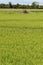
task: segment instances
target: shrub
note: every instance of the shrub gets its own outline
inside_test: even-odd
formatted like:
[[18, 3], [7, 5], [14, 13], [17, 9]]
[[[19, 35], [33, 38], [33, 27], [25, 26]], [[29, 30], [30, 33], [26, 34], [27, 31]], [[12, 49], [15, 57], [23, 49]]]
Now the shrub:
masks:
[[23, 10], [23, 13], [28, 13], [28, 11], [27, 10]]

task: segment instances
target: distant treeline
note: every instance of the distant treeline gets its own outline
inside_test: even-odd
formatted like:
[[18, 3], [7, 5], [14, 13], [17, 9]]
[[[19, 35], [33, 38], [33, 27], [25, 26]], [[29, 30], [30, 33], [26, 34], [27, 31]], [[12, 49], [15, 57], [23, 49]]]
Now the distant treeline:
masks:
[[37, 2], [33, 2], [30, 6], [29, 4], [27, 5], [17, 4], [19, 3], [15, 4], [12, 4], [10, 1], [9, 4], [0, 4], [0, 8], [12, 8], [19, 9], [17, 8], [22, 9], [43, 9], [43, 5], [39, 5], [39, 3]]

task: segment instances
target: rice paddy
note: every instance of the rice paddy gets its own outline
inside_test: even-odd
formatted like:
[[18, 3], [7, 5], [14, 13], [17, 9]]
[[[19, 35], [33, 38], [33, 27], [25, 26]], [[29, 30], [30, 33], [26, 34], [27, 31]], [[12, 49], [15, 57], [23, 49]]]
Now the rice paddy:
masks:
[[17, 10], [6, 10], [2, 9], [4, 10], [0, 10], [0, 65], [43, 65], [43, 14], [42, 10], [38, 12], [34, 11], [34, 13], [32, 9], [31, 12], [29, 9], [30, 12], [27, 14], [22, 13], [22, 11], [20, 10], [15, 11]]

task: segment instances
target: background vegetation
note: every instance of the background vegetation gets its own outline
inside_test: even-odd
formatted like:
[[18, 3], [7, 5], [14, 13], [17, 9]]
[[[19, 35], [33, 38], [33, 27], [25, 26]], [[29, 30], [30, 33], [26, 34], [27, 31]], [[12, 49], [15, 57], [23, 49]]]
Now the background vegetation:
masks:
[[19, 9], [17, 8], [22, 9], [43, 9], [43, 5], [39, 5], [39, 3], [38, 2], [34, 2], [30, 5], [24, 5], [20, 4], [16, 3], [18, 4], [12, 4], [10, 1], [9, 4], [0, 4], [0, 8], [12, 8]]

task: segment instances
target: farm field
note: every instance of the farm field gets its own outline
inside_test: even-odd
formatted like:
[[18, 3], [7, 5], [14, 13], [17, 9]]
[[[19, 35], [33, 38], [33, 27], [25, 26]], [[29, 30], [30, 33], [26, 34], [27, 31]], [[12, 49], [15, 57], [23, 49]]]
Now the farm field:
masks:
[[11, 10], [3, 10], [5, 9], [2, 10], [1, 8], [0, 13], [0, 65], [43, 65], [43, 10], [38, 11], [36, 10], [32, 11], [34, 10], [29, 11], [31, 10], [27, 10], [30, 12], [27, 14], [22, 13], [22, 10], [15, 10], [9, 9]]

